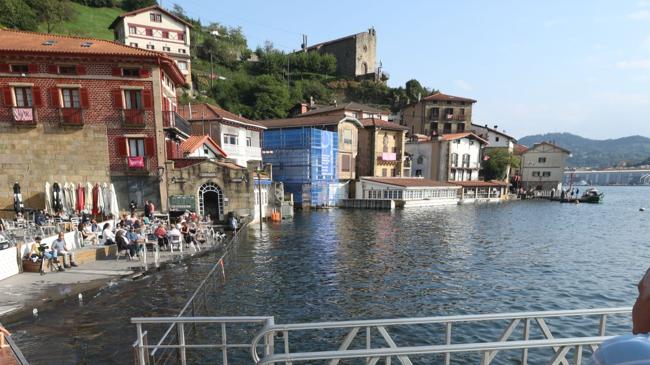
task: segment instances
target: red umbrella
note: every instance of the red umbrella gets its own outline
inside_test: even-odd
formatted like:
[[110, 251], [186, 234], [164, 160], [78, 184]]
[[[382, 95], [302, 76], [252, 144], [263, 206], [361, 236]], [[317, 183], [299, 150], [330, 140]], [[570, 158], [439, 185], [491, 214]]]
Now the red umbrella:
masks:
[[83, 184], [79, 184], [77, 189], [77, 193], [76, 210], [80, 212], [84, 210], [85, 208], [85, 192], [83, 186]]
[[95, 184], [95, 185], [92, 190], [92, 215], [94, 215], [95, 216], [99, 214], [98, 203], [98, 198], [100, 191], [99, 184]]

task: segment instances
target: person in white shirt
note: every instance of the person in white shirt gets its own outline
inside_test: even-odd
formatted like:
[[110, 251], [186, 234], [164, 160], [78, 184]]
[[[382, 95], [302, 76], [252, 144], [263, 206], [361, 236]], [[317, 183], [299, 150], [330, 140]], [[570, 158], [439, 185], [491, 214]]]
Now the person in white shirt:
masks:
[[104, 245], [111, 245], [115, 244], [115, 235], [112, 231], [110, 227], [110, 223], [106, 223], [103, 228], [102, 233], [102, 237], [104, 241]]
[[64, 256], [64, 265], [66, 268], [79, 266], [76, 263], [74, 252], [68, 250], [66, 247], [65, 237], [64, 232], [59, 232], [58, 237], [51, 245], [51, 249], [55, 252], [54, 256]]

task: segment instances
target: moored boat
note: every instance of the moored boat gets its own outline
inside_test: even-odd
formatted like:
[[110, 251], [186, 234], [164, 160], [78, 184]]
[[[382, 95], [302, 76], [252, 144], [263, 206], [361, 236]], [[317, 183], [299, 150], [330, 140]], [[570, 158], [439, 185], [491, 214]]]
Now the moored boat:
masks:
[[580, 198], [579, 201], [585, 203], [601, 203], [604, 198], [604, 193], [599, 193], [597, 189], [592, 187], [592, 188], [587, 189], [584, 193]]

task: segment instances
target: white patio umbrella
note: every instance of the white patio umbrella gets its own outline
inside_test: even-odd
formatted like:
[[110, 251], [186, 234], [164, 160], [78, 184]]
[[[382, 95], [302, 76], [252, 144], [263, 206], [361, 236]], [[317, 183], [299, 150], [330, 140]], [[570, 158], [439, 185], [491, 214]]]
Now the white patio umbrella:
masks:
[[106, 182], [102, 185], [103, 203], [103, 211], [105, 215], [107, 215], [111, 213], [110, 202], [111, 204], [111, 199], [110, 190]]
[[69, 200], [71, 199], [70, 194], [70, 187], [68, 183], [67, 182], [63, 184], [62, 190], [61, 199], [63, 210], [65, 212], [69, 212], [69, 206], [70, 208]]
[[52, 193], [51, 189], [50, 184], [51, 183], [47, 182], [45, 184], [45, 211], [48, 215], [53, 213], [52, 204]]
[[85, 193], [85, 199], [86, 197], [85, 204], [85, 209], [88, 213], [92, 212], [93, 204], [93, 198], [92, 191], [93, 187], [90, 182], [87, 182], [85, 188], [84, 187]]
[[101, 185], [98, 184], [99, 189], [98, 193], [97, 206], [99, 214], [104, 214], [105, 210], [104, 191], [104, 190]]
[[110, 197], [111, 195], [110, 211], [113, 216], [114, 219], [117, 219], [119, 216], [119, 211], [116, 194], [115, 189], [113, 184], [110, 184]]
[[69, 187], [70, 191], [70, 198], [71, 196], [70, 203], [70, 210], [69, 208], [70, 213], [73, 213], [76, 209], [76, 204], [77, 200], [76, 195], [76, 187], [74, 183], [70, 183]]

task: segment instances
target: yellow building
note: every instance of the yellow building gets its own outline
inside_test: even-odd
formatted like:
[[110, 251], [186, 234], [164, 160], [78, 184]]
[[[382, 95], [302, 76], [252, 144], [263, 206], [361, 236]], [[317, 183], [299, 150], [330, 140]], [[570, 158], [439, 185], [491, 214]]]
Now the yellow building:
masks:
[[380, 119], [372, 118], [359, 120], [365, 128], [359, 130], [359, 147], [357, 161], [357, 177], [371, 176], [378, 177], [393, 177], [410, 176], [410, 170], [405, 171], [405, 145], [407, 128], [397, 124]]

